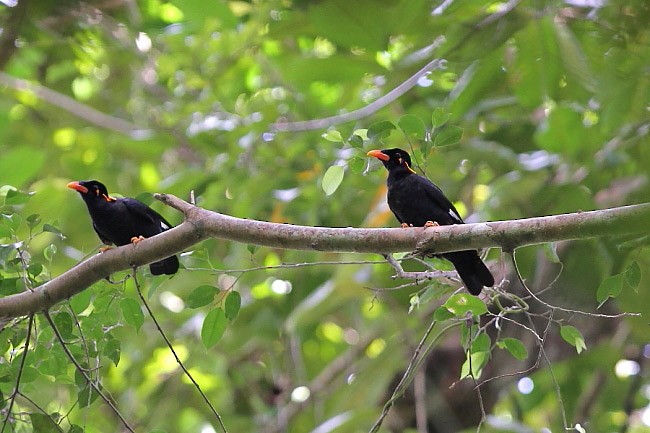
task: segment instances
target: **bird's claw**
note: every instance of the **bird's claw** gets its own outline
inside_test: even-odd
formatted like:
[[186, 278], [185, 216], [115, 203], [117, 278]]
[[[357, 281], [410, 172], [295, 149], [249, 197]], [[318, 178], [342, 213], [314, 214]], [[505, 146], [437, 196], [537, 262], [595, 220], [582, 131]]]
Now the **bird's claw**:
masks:
[[144, 237], [140, 235], [141, 236], [136, 237], [132, 237], [131, 239], [131, 243], [135, 245], [136, 244], [145, 239]]
[[402, 228], [406, 228], [413, 227], [413, 225], [412, 224], [402, 223], [401, 226]]
[[440, 225], [435, 221], [426, 221], [426, 223], [424, 225], [425, 228], [432, 227], [436, 227]]
[[103, 246], [99, 248], [99, 252], [102, 253], [103, 253], [113, 248], [110, 246]]

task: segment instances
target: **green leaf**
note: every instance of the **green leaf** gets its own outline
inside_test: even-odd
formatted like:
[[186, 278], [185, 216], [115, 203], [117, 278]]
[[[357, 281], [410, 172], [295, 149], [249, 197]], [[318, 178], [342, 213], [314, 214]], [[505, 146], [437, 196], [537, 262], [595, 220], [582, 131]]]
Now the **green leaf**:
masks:
[[497, 342], [497, 347], [508, 350], [509, 353], [518, 360], [523, 361], [528, 357], [528, 352], [526, 347], [519, 339], [513, 338], [505, 338]]
[[115, 367], [118, 365], [121, 357], [121, 341], [115, 338], [110, 338], [106, 343], [103, 349], [103, 354], [114, 363]]
[[[91, 385], [86, 385], [78, 394], [78, 402], [80, 408], [84, 408], [90, 406], [99, 396], [99, 395]], [[99, 385], [100, 390], [102, 385]]]
[[484, 332], [479, 333], [474, 339], [472, 343], [471, 350], [473, 352], [489, 352], [491, 345], [491, 340], [489, 336]]
[[195, 288], [189, 295], [186, 301], [186, 306], [193, 309], [202, 307], [209, 304], [214, 301], [214, 297], [220, 291], [217, 287], [210, 285], [202, 285]]
[[466, 377], [470, 376], [470, 364], [471, 366], [471, 376], [475, 378], [479, 378], [482, 372], [483, 367], [487, 364], [491, 352], [483, 351], [471, 353], [467, 358], [461, 368], [461, 372], [460, 377], [462, 379]]
[[87, 309], [90, 304], [92, 296], [92, 290], [85, 290], [77, 294], [72, 297], [69, 302], [71, 307], [75, 314], [80, 314]]
[[54, 316], [53, 320], [59, 332], [64, 339], [72, 337], [73, 321], [71, 315], [64, 311], [59, 313]]
[[599, 303], [599, 307], [603, 305], [609, 298], [614, 298], [618, 296], [622, 291], [623, 279], [623, 274], [618, 274], [606, 278], [603, 280], [597, 290], [597, 300]]
[[397, 123], [400, 128], [406, 136], [412, 135], [416, 137], [417, 139], [422, 140], [425, 138], [426, 132], [426, 128], [424, 122], [418, 117], [411, 114], [407, 114], [400, 117]]
[[139, 302], [134, 299], [130, 298], [125, 298], [120, 301], [120, 308], [123, 316], [126, 323], [134, 327], [138, 331], [142, 325], [144, 321], [144, 315], [141, 308]]
[[348, 165], [354, 174], [359, 174], [363, 173], [363, 171], [367, 162], [367, 159], [354, 156], [348, 161]]
[[461, 139], [463, 134], [463, 130], [461, 127], [454, 125], [449, 125], [439, 131], [436, 135], [434, 141], [434, 146], [441, 147], [451, 145], [458, 143]]
[[479, 298], [466, 293], [459, 293], [452, 296], [442, 305], [457, 317], [463, 317], [469, 312], [476, 316], [480, 316], [488, 311], [485, 303]]
[[450, 311], [446, 308], [442, 306], [439, 306], [434, 312], [434, 320], [441, 322], [452, 318], [456, 316]]
[[392, 130], [396, 129], [395, 125], [392, 122], [385, 120], [374, 123], [368, 127], [367, 133], [368, 137], [371, 142], [376, 142], [381, 140], [389, 136]]
[[227, 324], [227, 319], [224, 311], [220, 308], [215, 308], [207, 314], [204, 320], [201, 331], [201, 339], [206, 349], [209, 349], [215, 345], [221, 338], [225, 332]]
[[6, 194], [5, 203], [7, 205], [20, 205], [26, 203], [33, 194], [34, 196], [34, 192], [29, 192], [29, 193], [15, 189], [9, 189]]
[[433, 110], [432, 115], [432, 125], [434, 129], [442, 126], [448, 121], [451, 116], [451, 113], [448, 113], [443, 107], [438, 107]]
[[641, 269], [637, 261], [634, 261], [628, 268], [624, 273], [626, 281], [633, 289], [637, 290], [640, 284], [641, 280]]
[[65, 237], [61, 231], [59, 229], [52, 225], [47, 223], [43, 225], [43, 231], [46, 232], [50, 232], [55, 234], [61, 238], [59, 239], [64, 239]]
[[29, 228], [32, 229], [38, 225], [41, 221], [41, 218], [39, 214], [31, 214], [26, 218], [26, 222]]
[[46, 260], [51, 262], [53, 258], [57, 251], [57, 246], [54, 244], [50, 244], [50, 245], [46, 247], [43, 251], [44, 256]]
[[322, 187], [326, 195], [330, 195], [334, 193], [342, 182], [344, 175], [344, 169], [342, 166], [334, 165], [328, 168], [323, 177], [322, 183]]
[[328, 141], [333, 142], [343, 142], [342, 136], [340, 132], [336, 130], [328, 130], [328, 131], [322, 134], [322, 139], [323, 138]]
[[32, 426], [32, 431], [42, 433], [63, 433], [63, 431], [56, 421], [48, 415], [41, 413], [31, 413], [29, 414]]
[[232, 290], [228, 295], [225, 301], [224, 310], [225, 308], [225, 314], [228, 320], [234, 321], [238, 315], [241, 307], [241, 296], [239, 292]]
[[354, 134], [349, 138], [348, 143], [349, 145], [355, 148], [363, 148], [363, 138], [358, 135]]
[[41, 274], [44, 268], [42, 264], [38, 263], [32, 263], [28, 266], [27, 270], [30, 275], [34, 277], [36, 277]]
[[576, 328], [570, 325], [566, 325], [561, 327], [560, 332], [561, 336], [565, 341], [575, 347], [578, 354], [582, 353], [582, 350], [586, 349], [586, 345], [583, 337], [580, 331]]

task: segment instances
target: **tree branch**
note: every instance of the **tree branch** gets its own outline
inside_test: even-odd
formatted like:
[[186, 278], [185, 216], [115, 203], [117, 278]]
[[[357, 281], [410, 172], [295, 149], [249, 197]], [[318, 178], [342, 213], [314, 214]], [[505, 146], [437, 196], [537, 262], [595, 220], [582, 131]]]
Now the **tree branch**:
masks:
[[115, 272], [150, 263], [180, 252], [208, 238], [217, 238], [238, 242], [284, 249], [388, 254], [393, 252], [416, 251], [423, 253], [439, 253], [452, 251], [498, 247], [510, 252], [521, 246], [561, 240], [579, 239], [617, 234], [645, 233], [650, 216], [650, 203], [593, 211], [517, 220], [422, 228], [390, 228], [376, 229], [309, 227], [236, 218], [196, 207], [172, 195], [156, 194], [156, 198], [185, 214], [185, 222], [167, 232], [133, 245], [126, 245], [94, 256], [33, 290], [0, 298], [0, 318], [8, 319], [46, 310], [57, 303], [69, 298]]
[[[436, 58], [431, 61], [413, 75], [386, 94], [369, 104], [359, 109], [346, 113], [335, 116], [305, 121], [287, 122], [278, 122], [270, 124], [269, 128], [271, 132], [293, 132], [324, 129], [335, 125], [365, 118], [391, 103], [407, 92], [417, 84], [419, 79], [434, 70], [444, 68], [445, 64], [445, 60]], [[437, 47], [444, 39], [440, 39], [433, 43]]]
[[14, 77], [4, 72], [0, 71], [0, 84], [5, 85], [19, 91], [30, 92], [40, 99], [47, 102], [68, 112], [97, 126], [115, 131], [123, 134], [134, 140], [142, 140], [150, 138], [154, 132], [145, 128], [141, 128], [125, 120], [101, 112], [68, 96], [36, 83]]

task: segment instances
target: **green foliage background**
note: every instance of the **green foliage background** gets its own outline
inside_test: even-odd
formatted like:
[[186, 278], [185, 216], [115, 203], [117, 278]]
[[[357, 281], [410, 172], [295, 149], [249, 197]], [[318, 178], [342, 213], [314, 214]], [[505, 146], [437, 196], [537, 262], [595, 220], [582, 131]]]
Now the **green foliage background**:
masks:
[[[384, 174], [375, 163], [366, 168], [365, 151], [375, 147], [411, 148], [421, 169], [452, 198], [469, 221], [510, 219], [649, 202], [650, 5], [644, 0], [604, 2], [596, 7], [561, 1], [482, 2], [376, 1], [209, 1], [42, 2], [19, 0], [15, 7], [0, 6], [0, 192], [0, 292], [6, 296], [41, 284], [94, 253], [99, 245], [79, 196], [64, 186], [71, 180], [99, 179], [114, 193], [153, 201], [145, 192], [168, 192], [187, 199], [192, 189], [200, 206], [234, 216], [307, 225], [373, 227], [397, 225], [385, 206]], [[390, 291], [372, 290], [400, 285], [380, 256], [294, 252], [209, 240], [183, 255], [181, 272], [171, 279], [155, 278], [140, 270], [144, 293], [176, 350], [233, 432], [365, 432], [374, 423], [433, 316], [454, 289], [436, 283]], [[579, 423], [590, 431], [649, 431], [648, 333], [650, 256], [646, 239], [603, 239], [524, 248], [517, 252], [517, 264], [529, 286], [551, 305], [593, 312], [603, 300], [599, 313], [640, 312], [642, 317], [609, 319], [554, 310], [531, 300], [531, 308], [475, 335], [461, 323], [440, 335], [415, 380], [425, 391], [429, 432], [476, 431], [482, 409], [471, 378], [458, 383], [468, 346], [479, 381], [496, 377], [479, 388], [487, 416], [481, 431], [555, 431]], [[120, 284], [99, 283], [51, 312], [71, 351], [112, 396], [123, 415], [143, 432], [220, 431], [208, 408], [183, 374], [139, 301], [132, 279]], [[28, 321], [9, 322], [0, 333], [0, 383], [5, 413], [19, 370], [23, 374], [9, 431], [118, 432], [119, 422], [74, 369], [44, 319], [38, 315], [24, 368], [20, 368]], [[271, 122], [322, 119], [362, 108], [397, 86], [434, 57], [446, 60], [400, 98], [368, 117], [336, 126], [336, 131], [272, 132]], [[398, 401], [380, 431], [416, 431], [417, 387]], [[497, 277], [513, 282], [505, 290], [523, 296], [506, 255], [491, 250], [488, 256]], [[200, 330], [205, 316], [227, 329], [216, 345], [206, 350]], [[619, 359], [634, 360], [641, 370], [630, 377], [613, 374]], [[94, 109], [109, 116], [114, 129], [99, 126], [83, 116], [97, 117]], [[350, 137], [390, 127], [383, 120], [399, 127], [366, 141]], [[48, 92], [21, 89], [12, 77], [42, 85]], [[516, 388], [520, 378], [531, 377], [535, 389], [525, 395]], [[290, 402], [302, 385], [311, 389], [307, 403]], [[545, 353], [536, 364], [538, 349], [531, 328], [545, 338]], [[154, 203], [170, 222], [180, 223], [180, 214]], [[285, 263], [335, 262], [313, 266], [269, 268]], [[326, 170], [336, 164], [338, 171], [322, 185]], [[441, 332], [454, 319], [446, 318], [433, 333]]]

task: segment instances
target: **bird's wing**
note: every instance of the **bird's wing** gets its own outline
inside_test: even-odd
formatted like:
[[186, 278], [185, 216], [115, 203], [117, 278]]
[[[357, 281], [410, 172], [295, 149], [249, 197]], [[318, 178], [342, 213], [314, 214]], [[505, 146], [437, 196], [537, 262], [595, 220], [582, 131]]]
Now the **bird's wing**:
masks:
[[133, 215], [148, 223], [159, 223], [160, 225], [161, 231], [166, 231], [173, 227], [170, 223], [165, 220], [161, 215], [148, 206], [138, 200], [130, 198], [119, 199]]
[[441, 209], [445, 209], [450, 219], [449, 223], [454, 224], [463, 224], [464, 222], [453, 204], [449, 201], [440, 188], [426, 178], [421, 177], [422, 181], [421, 184], [428, 198], [436, 203]]
[[103, 244], [108, 245], [114, 244], [114, 241], [105, 236], [98, 228], [94, 221], [93, 222], [93, 228], [99, 237]]

